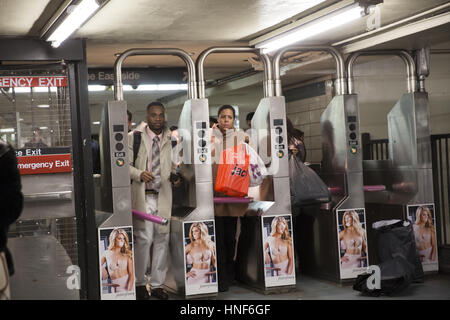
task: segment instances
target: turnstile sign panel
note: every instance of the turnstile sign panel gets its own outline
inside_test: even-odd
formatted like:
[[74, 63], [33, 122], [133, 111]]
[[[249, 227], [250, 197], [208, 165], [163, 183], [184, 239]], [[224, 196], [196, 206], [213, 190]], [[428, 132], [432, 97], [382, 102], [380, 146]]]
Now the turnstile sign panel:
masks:
[[438, 271], [439, 267], [438, 260], [437, 239], [436, 234], [436, 222], [435, 217], [434, 204], [417, 204], [413, 205], [408, 205], [407, 210], [408, 218], [413, 226], [416, 248], [421, 260], [422, 266], [424, 272], [434, 271]]
[[124, 227], [106, 228], [98, 228], [99, 250], [100, 284], [100, 291], [101, 300], [136, 300], [135, 287], [134, 249], [133, 236], [133, 230], [132, 226], [122, 226]]
[[294, 246], [292, 224], [292, 214], [287, 215], [263, 216], [261, 219], [262, 234], [264, 258], [264, 265], [265, 287], [275, 287], [296, 284], [295, 270]]
[[336, 215], [339, 257], [340, 277], [342, 279], [350, 279], [355, 278], [360, 274], [366, 272], [368, 265], [368, 255], [365, 208], [356, 208], [354, 209], [349, 209], [337, 210]]
[[200, 221], [195, 221], [183, 222], [184, 255], [185, 277], [185, 296], [217, 293], [218, 289], [216, 267], [215, 231], [214, 220], [204, 220]]

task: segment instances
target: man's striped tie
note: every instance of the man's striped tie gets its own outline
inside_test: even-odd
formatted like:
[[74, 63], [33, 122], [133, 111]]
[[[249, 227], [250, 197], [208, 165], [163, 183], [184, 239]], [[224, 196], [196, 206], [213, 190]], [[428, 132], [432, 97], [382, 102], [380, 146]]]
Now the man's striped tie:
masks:
[[158, 144], [159, 140], [159, 136], [155, 136], [153, 139], [152, 152], [152, 173], [154, 177], [154, 179], [152, 183], [153, 187], [156, 191], [159, 191], [161, 185], [160, 166], [160, 149]]

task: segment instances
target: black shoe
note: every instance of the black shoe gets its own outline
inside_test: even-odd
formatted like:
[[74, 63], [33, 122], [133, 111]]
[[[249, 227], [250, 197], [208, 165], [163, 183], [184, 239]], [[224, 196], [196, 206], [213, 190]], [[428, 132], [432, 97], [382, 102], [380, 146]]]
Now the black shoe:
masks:
[[160, 288], [154, 288], [156, 289], [151, 289], [151, 296], [153, 296], [161, 300], [168, 300], [169, 296], [168, 294], [164, 289]]
[[136, 299], [139, 300], [149, 300], [150, 298], [150, 296], [146, 287], [147, 286], [136, 286]]

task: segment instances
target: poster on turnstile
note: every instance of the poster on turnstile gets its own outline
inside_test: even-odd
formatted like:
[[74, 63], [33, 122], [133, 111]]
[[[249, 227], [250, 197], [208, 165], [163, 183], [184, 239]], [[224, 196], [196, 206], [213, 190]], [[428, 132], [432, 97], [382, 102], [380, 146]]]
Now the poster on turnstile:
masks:
[[421, 260], [422, 266], [424, 272], [434, 271], [438, 271], [438, 255], [436, 235], [434, 204], [416, 204], [416, 205], [407, 205], [408, 219], [412, 224], [414, 232], [416, 248]]
[[100, 290], [101, 296], [101, 300], [136, 300], [135, 289], [135, 277], [133, 239], [133, 233], [132, 226], [121, 226], [123, 227], [103, 228], [98, 228], [99, 250], [100, 282], [101, 286]]
[[292, 214], [287, 215], [263, 216], [261, 220], [262, 226], [263, 249], [264, 257], [264, 263], [265, 287], [275, 287], [287, 285], [296, 285], [295, 271], [294, 246], [292, 227]]
[[217, 293], [218, 289], [216, 269], [217, 271], [214, 220], [204, 220], [200, 221], [183, 222], [184, 255], [185, 275], [185, 292], [186, 296], [191, 295], [195, 295]]
[[349, 279], [356, 278], [359, 274], [367, 272], [368, 260], [367, 235], [365, 209], [363, 208], [355, 208], [353, 209], [349, 209], [337, 210], [336, 216], [337, 222], [338, 248], [340, 272], [340, 279]]

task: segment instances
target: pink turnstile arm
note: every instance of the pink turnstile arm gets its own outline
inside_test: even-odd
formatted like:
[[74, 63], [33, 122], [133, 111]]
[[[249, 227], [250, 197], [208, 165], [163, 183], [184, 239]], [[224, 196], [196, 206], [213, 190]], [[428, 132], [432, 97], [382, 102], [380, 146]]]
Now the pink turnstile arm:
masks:
[[369, 191], [367, 192], [376, 191], [382, 191], [386, 190], [386, 186], [384, 185], [365, 185], [364, 187], [364, 191]]
[[133, 215], [138, 218], [150, 221], [154, 223], [165, 225], [167, 225], [168, 221], [167, 219], [157, 216], [153, 215], [138, 211], [133, 209], [132, 212]]
[[[365, 192], [367, 192], [382, 191], [386, 190], [386, 186], [384, 185], [366, 185], [362, 187]], [[331, 194], [337, 194], [343, 190], [339, 187], [329, 187], [328, 189], [330, 190]]]

